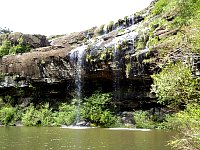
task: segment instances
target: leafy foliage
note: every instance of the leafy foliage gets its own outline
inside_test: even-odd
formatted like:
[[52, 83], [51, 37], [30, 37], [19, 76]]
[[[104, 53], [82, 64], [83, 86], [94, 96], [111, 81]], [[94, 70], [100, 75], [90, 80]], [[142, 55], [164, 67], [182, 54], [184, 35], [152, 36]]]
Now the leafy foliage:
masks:
[[56, 121], [57, 125], [73, 125], [71, 124], [75, 123], [76, 118], [77, 114], [77, 107], [74, 105], [69, 105], [64, 103], [59, 106], [59, 110], [56, 116]]
[[196, 104], [188, 104], [185, 110], [177, 113], [170, 116], [167, 116], [166, 119], [165, 126], [171, 129], [177, 130], [181, 132], [175, 139], [170, 141], [169, 145], [170, 145], [174, 148], [184, 150], [193, 149], [191, 150], [196, 150], [200, 149], [200, 109], [200, 105]]
[[193, 21], [193, 19], [198, 19], [200, 16], [199, 12], [200, 8], [200, 0], [179, 0], [178, 2], [177, 0], [177, 5], [179, 10], [179, 14], [177, 15], [176, 22], [179, 25], [185, 25], [183, 24], [190, 25]]
[[111, 32], [113, 29], [114, 25], [114, 21], [110, 21], [108, 25], [106, 27], [107, 32]]
[[152, 92], [156, 93], [156, 95], [158, 98], [158, 102], [164, 104], [165, 104], [171, 107], [176, 108], [181, 105], [185, 105], [192, 102], [200, 102], [200, 85], [199, 78], [193, 78], [192, 75], [190, 68], [186, 65], [182, 63], [178, 63], [174, 65], [172, 64], [171, 64], [167, 66], [158, 74], [157, 74], [152, 75], [154, 82], [152, 86]]
[[25, 113], [22, 116], [22, 123], [26, 126], [49, 126], [53, 124], [54, 123], [54, 119], [53, 114], [51, 109], [49, 109], [49, 105], [47, 104], [41, 107], [39, 108], [41, 109], [37, 109], [32, 105], [31, 104], [28, 108], [27, 106]]
[[2, 34], [11, 33], [12, 31], [8, 28], [4, 28], [0, 27], [0, 34]]
[[31, 48], [29, 47], [31, 46], [23, 44], [23, 39], [21, 38], [18, 39], [18, 44], [16, 45], [12, 45], [11, 41], [7, 40], [5, 40], [3, 41], [1, 46], [0, 47], [0, 57], [5, 56], [3, 55], [13, 54], [22, 53], [29, 52]]
[[16, 121], [17, 115], [16, 116], [17, 112], [17, 109], [10, 106], [5, 106], [1, 108], [0, 111], [0, 121], [2, 125], [14, 125], [15, 121]]
[[98, 35], [102, 35], [104, 31], [104, 27], [105, 25], [104, 24], [100, 26], [97, 30]]
[[156, 15], [160, 14], [162, 12], [164, 7], [168, 4], [169, 0], [160, 0], [156, 2], [155, 5], [154, 9], [153, 10], [153, 14]]
[[96, 93], [91, 96], [92, 97], [86, 98], [85, 97], [85, 102], [83, 103], [82, 112], [82, 116], [85, 120], [86, 119], [92, 123], [105, 127], [110, 127], [116, 121], [116, 117], [113, 116], [113, 112], [114, 106], [110, 103], [111, 99], [112, 99], [110, 94], [108, 93], [103, 94], [97, 93]]
[[161, 128], [162, 124], [158, 119], [156, 115], [150, 115], [149, 112], [140, 110], [133, 112], [134, 119], [135, 123], [135, 127], [138, 128], [146, 128], [150, 129]]
[[3, 55], [8, 55], [9, 54], [9, 50], [10, 50], [12, 46], [11, 47], [11, 42], [7, 40], [6, 40], [4, 41], [3, 41], [1, 46], [0, 47], [0, 57], [5, 56]]

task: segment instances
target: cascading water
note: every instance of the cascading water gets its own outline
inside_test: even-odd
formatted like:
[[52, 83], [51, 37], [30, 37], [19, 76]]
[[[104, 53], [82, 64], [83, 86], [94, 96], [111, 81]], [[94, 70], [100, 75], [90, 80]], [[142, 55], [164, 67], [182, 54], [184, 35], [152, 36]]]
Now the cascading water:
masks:
[[78, 47], [71, 52], [70, 57], [71, 62], [74, 66], [75, 83], [75, 98], [77, 102], [77, 113], [76, 118], [75, 125], [80, 122], [80, 105], [82, 98], [83, 86], [84, 82], [82, 74], [83, 74], [84, 59], [85, 53], [85, 46], [80, 46], [82, 47]]
[[121, 96], [120, 89], [120, 69], [119, 65], [120, 61], [119, 55], [119, 51], [115, 43], [114, 55], [112, 56], [114, 56], [113, 59], [113, 65], [114, 63], [113, 72], [114, 77], [113, 84], [113, 88], [114, 90], [113, 97], [115, 101], [119, 101], [120, 99], [120, 94]]
[[[128, 55], [133, 56], [131, 55], [135, 53], [134, 48], [134, 41], [138, 34], [136, 31], [137, 26], [135, 25], [134, 24], [134, 18], [133, 16], [129, 16], [126, 20], [125, 24], [121, 23], [113, 30], [120, 30], [124, 32], [119, 32], [117, 36], [110, 42], [106, 43], [104, 46], [105, 50], [111, 48], [111, 50], [114, 46], [113, 55], [113, 62], [112, 62], [110, 67], [112, 68], [113, 74], [113, 97], [117, 104], [119, 102], [122, 96], [121, 88], [120, 85], [120, 81], [124, 71], [126, 69], [125, 62], [124, 58], [126, 54], [126, 52], [131, 53]], [[75, 97], [77, 101], [77, 107], [78, 107], [77, 111], [76, 124], [79, 123], [80, 119], [80, 103], [82, 98], [83, 86], [84, 82], [83, 77], [83, 71], [84, 63], [86, 52], [85, 50], [89, 48], [92, 51], [102, 50], [102, 44], [105, 42], [104, 35], [96, 37], [96, 40], [91, 39], [90, 36], [87, 36], [90, 45], [84, 45], [77, 48], [71, 51], [70, 60], [74, 67], [75, 81], [75, 92], [76, 96]], [[131, 69], [132, 67], [132, 63], [130, 63], [131, 65]], [[89, 46], [93, 45], [93, 47]], [[92, 52], [91, 55], [93, 55]]]

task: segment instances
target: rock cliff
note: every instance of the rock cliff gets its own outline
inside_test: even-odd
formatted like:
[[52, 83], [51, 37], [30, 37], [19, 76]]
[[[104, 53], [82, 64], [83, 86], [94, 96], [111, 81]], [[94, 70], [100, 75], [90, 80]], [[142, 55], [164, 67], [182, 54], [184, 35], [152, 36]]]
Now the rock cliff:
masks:
[[[137, 108], [150, 108], [156, 105], [154, 95], [150, 93], [150, 90], [152, 82], [151, 75], [155, 72], [159, 71], [162, 67], [169, 59], [175, 61], [178, 59], [184, 59], [183, 54], [181, 51], [183, 45], [180, 42], [176, 48], [171, 44], [176, 37], [181, 34], [181, 29], [177, 27], [168, 28], [177, 14], [171, 13], [157, 15], [152, 14], [156, 1], [147, 8], [142, 11], [118, 20], [117, 22], [111, 22], [100, 27], [95, 27], [79, 33], [74, 33], [53, 38], [47, 41], [45, 37], [40, 35], [26, 35], [17, 33], [4, 35], [0, 35], [0, 44], [5, 38], [15, 43], [19, 36], [24, 38], [24, 43], [33, 46], [31, 52], [20, 54], [3, 56], [0, 60], [0, 64], [1, 80], [0, 84], [1, 90], [0, 95], [3, 96], [11, 95], [18, 100], [14, 103], [24, 103], [25, 101], [37, 103], [44, 101], [56, 102], [69, 100], [76, 95], [77, 81], [81, 83], [81, 89], [79, 89], [83, 96], [87, 96], [91, 94], [96, 90], [100, 90], [103, 92], [112, 92], [114, 101], [120, 106], [119, 108], [125, 110], [131, 110]], [[197, 73], [199, 69], [199, 57], [193, 60], [193, 68]], [[162, 19], [162, 22], [157, 21]]]

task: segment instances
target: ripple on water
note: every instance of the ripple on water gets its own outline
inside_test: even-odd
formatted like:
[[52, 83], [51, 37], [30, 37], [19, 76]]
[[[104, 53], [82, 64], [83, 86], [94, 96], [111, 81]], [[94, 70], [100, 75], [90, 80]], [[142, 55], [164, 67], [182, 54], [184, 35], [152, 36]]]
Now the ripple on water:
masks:
[[74, 126], [63, 126], [60, 128], [73, 129], [87, 129], [96, 128], [94, 127], [88, 127]]
[[108, 128], [108, 130], [126, 130], [139, 131], [151, 131], [151, 129], [146, 129], [132, 128]]

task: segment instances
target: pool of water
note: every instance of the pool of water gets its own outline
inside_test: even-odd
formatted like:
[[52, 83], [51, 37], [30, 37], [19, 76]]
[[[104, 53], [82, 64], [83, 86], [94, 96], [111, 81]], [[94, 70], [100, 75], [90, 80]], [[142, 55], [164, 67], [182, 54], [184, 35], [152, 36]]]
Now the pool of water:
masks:
[[47, 127], [0, 127], [0, 150], [52, 150], [170, 150], [170, 147], [166, 146], [169, 139], [173, 136], [173, 132], [166, 132], [158, 130], [136, 130], [118, 129], [86, 128], [79, 129], [77, 128], [69, 128]]

